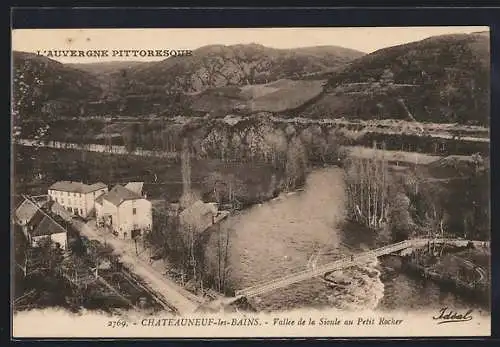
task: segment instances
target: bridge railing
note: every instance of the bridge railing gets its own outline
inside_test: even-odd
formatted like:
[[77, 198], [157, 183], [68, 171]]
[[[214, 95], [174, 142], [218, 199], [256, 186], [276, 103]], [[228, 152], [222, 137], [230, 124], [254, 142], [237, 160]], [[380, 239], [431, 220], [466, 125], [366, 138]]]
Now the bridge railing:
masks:
[[412, 244], [408, 241], [402, 241], [397, 243], [381, 247], [377, 249], [364, 252], [358, 255], [346, 257], [324, 265], [314, 269], [309, 269], [298, 272], [268, 281], [262, 284], [256, 285], [235, 292], [237, 296], [242, 295], [249, 296], [269, 288], [270, 289], [278, 287], [278, 285], [286, 285], [290, 283], [297, 282], [303, 278], [310, 278], [318, 276], [330, 271], [340, 268], [347, 264], [354, 264], [362, 260], [367, 260], [372, 257], [393, 252], [409, 247]]
[[346, 264], [355, 264], [355, 263], [365, 259], [367, 260], [371, 257], [391, 251], [406, 247], [409, 244], [405, 241], [393, 245], [385, 246], [375, 250], [371, 250], [355, 256], [353, 260], [351, 257], [346, 257], [324, 265], [312, 270], [305, 270], [275, 279], [258, 285], [252, 286], [236, 292], [237, 295], [248, 295], [254, 292], [259, 292], [266, 288], [272, 288], [279, 284], [286, 284], [292, 280], [304, 277], [314, 277], [341, 267]]
[[417, 246], [431, 242], [437, 243], [456, 242], [461, 242], [465, 243], [469, 240], [455, 239], [448, 239], [444, 238], [438, 239], [414, 239], [402, 241], [400, 242], [364, 252], [357, 255], [349, 256], [318, 267], [313, 269], [308, 269], [294, 273], [278, 278], [269, 281], [262, 284], [251, 286], [236, 292], [236, 296], [253, 296], [275, 289], [304, 280], [308, 278], [312, 278], [343, 267], [355, 265], [361, 261], [366, 261], [373, 257], [377, 257], [381, 255], [388, 254], [402, 250], [406, 248]]

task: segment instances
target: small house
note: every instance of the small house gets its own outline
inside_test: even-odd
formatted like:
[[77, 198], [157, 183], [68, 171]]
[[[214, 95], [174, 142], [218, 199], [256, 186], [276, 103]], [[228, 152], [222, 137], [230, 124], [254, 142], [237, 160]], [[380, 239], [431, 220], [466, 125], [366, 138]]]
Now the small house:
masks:
[[67, 230], [50, 216], [50, 211], [46, 212], [30, 199], [26, 198], [14, 212], [14, 220], [15, 224], [19, 225], [28, 242], [31, 247], [36, 247], [42, 239], [49, 238], [54, 243], [58, 243], [62, 249], [67, 249]]
[[116, 185], [107, 193], [95, 200], [97, 223], [107, 227], [117, 236], [121, 238], [128, 239], [137, 237], [152, 229], [152, 203], [139, 193], [138, 188], [139, 185], [135, 185], [135, 191], [120, 185]]
[[198, 200], [182, 211], [179, 216], [180, 225], [184, 227], [192, 228], [196, 233], [202, 232], [214, 224], [218, 211], [216, 204], [209, 203], [205, 203], [200, 200]]
[[63, 250], [67, 249], [68, 241], [67, 230], [52, 218], [48, 215], [44, 215], [42, 219], [38, 225], [32, 227], [28, 232], [28, 240], [31, 246], [34, 247], [38, 246], [41, 241], [45, 239], [50, 239], [53, 244], [58, 244]]

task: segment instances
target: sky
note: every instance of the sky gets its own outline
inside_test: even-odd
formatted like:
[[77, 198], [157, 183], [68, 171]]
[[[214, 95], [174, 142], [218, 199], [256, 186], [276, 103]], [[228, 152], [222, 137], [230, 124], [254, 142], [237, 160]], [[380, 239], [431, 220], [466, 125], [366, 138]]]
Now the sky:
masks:
[[[111, 56], [113, 50], [193, 50], [199, 47], [214, 44], [226, 45], [256, 43], [275, 48], [292, 48], [326, 45], [340, 46], [357, 50], [368, 53], [387, 47], [424, 39], [431, 36], [458, 33], [469, 33], [489, 30], [489, 27], [477, 27], [456, 26], [452, 27], [368, 27], [346, 28], [257, 28], [247, 29], [242, 28], [198, 29], [194, 28], [184, 29], [17, 29], [12, 31], [12, 50], [46, 54], [50, 50], [107, 50]], [[162, 60], [166, 57], [110, 57], [79, 57], [51, 58], [64, 63], [88, 63], [124, 60], [143, 61]]]

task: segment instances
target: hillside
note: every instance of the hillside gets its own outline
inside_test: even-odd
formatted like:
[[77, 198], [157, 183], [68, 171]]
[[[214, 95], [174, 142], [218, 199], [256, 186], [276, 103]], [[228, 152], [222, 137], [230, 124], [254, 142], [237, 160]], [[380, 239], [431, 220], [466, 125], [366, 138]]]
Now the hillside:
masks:
[[110, 75], [122, 70], [128, 70], [139, 66], [147, 63], [136, 61], [113, 61], [109, 62], [87, 63], [82, 63], [64, 64], [66, 66], [100, 76], [104, 75], [105, 76]]
[[97, 98], [101, 95], [101, 89], [96, 78], [86, 72], [69, 67], [54, 60], [31, 53], [19, 52], [13, 52], [13, 116], [21, 115], [25, 119], [47, 119], [57, 117], [84, 115], [87, 102]]
[[304, 110], [302, 117], [323, 118], [377, 119], [401, 119], [440, 123], [454, 123], [484, 125], [489, 125], [490, 71], [489, 35], [484, 33], [436, 36], [420, 41], [382, 49], [362, 57], [340, 69], [330, 77], [326, 91], [322, 98]]
[[298, 78], [303, 75], [327, 70], [349, 62], [356, 58], [361, 57], [364, 53], [346, 48], [331, 46], [310, 47], [293, 49], [276, 49], [254, 44], [242, 45], [231, 45], [233, 46], [213, 45], [207, 46], [194, 50], [192, 56], [168, 58], [162, 61], [134, 67], [128, 72], [128, 78], [140, 85], [146, 85], [150, 88], [157, 86], [164, 90], [197, 93], [213, 87], [236, 86], [251, 84], [262, 84], [286, 78]]
[[228, 114], [239, 113], [271, 112], [280, 117], [298, 117], [316, 119], [376, 120], [384, 119], [485, 126], [489, 125], [490, 78], [489, 33], [476, 33], [438, 36], [384, 49], [368, 54], [336, 46], [324, 46], [293, 49], [274, 49], [255, 44], [226, 46], [220, 45], [205, 46], [193, 51], [193, 56], [173, 57], [157, 62], [117, 62], [90, 64], [64, 64], [31, 54], [14, 52], [14, 97], [21, 102], [15, 106], [15, 112], [46, 117], [50, 115], [67, 116], [112, 115], [134, 117], [153, 115], [172, 117], [181, 115], [187, 117], [201, 113], [210, 113], [223, 117]]

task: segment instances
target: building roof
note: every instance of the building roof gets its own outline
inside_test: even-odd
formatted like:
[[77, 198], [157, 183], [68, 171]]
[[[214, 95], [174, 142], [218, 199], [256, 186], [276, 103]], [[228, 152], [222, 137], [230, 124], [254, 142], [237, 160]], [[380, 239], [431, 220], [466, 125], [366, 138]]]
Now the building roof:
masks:
[[95, 201], [97, 203], [101, 205], [102, 205], [102, 204], [105, 194], [102, 194], [96, 198]]
[[52, 200], [49, 200], [44, 206], [51, 212], [59, 216], [63, 219], [67, 221], [71, 221], [72, 219], [72, 215], [61, 205], [59, 203]]
[[18, 221], [26, 223], [30, 222], [31, 220], [35, 215], [39, 208], [35, 203], [28, 199], [24, 199], [24, 201], [17, 208], [15, 212], [15, 217], [16, 217]]
[[125, 187], [126, 188], [140, 195], [142, 195], [142, 193], [144, 182], [130, 182], [126, 184]]
[[131, 200], [142, 199], [144, 198], [140, 195], [120, 185], [117, 185], [111, 189], [108, 193], [103, 196], [103, 200], [104, 199], [108, 201], [114, 205], [118, 207], [123, 202], [127, 200]]
[[101, 189], [106, 189], [108, 188], [106, 184], [102, 182], [98, 182], [93, 184], [92, 184], [88, 186], [89, 188], [89, 192], [92, 192]]
[[81, 182], [65, 181], [58, 181], [49, 187], [50, 190], [55, 190], [60, 191], [80, 193], [87, 193], [95, 191], [101, 189], [107, 188], [106, 184], [100, 182], [89, 185], [85, 184]]
[[24, 202], [25, 198], [21, 195], [13, 195], [12, 197], [11, 195], [12, 206], [14, 207], [14, 211]]
[[44, 217], [45, 215], [43, 211], [39, 209], [28, 223], [27, 225], [30, 227], [36, 227], [41, 221]]
[[39, 224], [29, 233], [34, 237], [39, 236], [45, 236], [53, 234], [64, 233], [66, 233], [66, 229], [65, 229], [59, 224], [53, 220], [53, 219], [46, 215], [45, 214]]
[[209, 203], [205, 203], [200, 200], [198, 200], [185, 209], [180, 213], [181, 223], [188, 224], [197, 227], [204, 227], [203, 223], [206, 221], [202, 217], [209, 215], [213, 215], [217, 214], [217, 210], [215, 206]]

